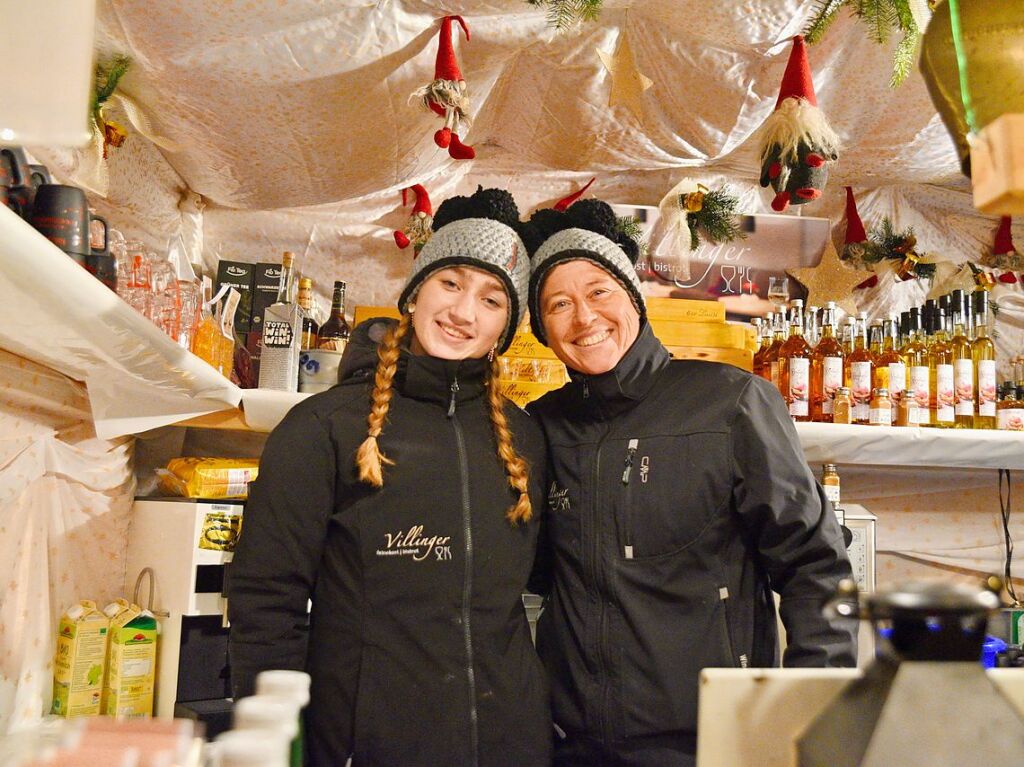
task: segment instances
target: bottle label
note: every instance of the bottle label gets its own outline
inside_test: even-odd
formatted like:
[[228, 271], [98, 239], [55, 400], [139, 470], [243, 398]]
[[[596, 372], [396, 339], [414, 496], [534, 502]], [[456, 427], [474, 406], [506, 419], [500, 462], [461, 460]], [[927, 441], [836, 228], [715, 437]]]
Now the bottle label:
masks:
[[936, 422], [950, 423], [954, 421], [954, 380], [953, 365], [947, 364], [937, 364], [936, 369]]
[[995, 360], [979, 360], [978, 365], [978, 415], [991, 417], [996, 415], [996, 365]]
[[998, 411], [997, 426], [1001, 430], [1024, 431], [1024, 409], [1018, 408], [1007, 408]]
[[834, 508], [840, 504], [840, 485], [824, 484], [823, 489], [827, 499], [832, 503]]
[[927, 424], [929, 419], [930, 391], [929, 370], [927, 366], [911, 366], [909, 373], [909, 389], [905, 396], [910, 397], [909, 422], [913, 425]]
[[889, 372], [889, 391], [894, 400], [898, 400], [900, 395], [907, 388], [907, 371], [905, 363], [901, 362], [894, 362], [888, 364]]
[[974, 368], [973, 361], [969, 359], [959, 359], [954, 361], [954, 399], [955, 415], [965, 416], [974, 416]]
[[891, 407], [871, 408], [869, 412], [869, 424], [874, 425], [881, 425], [892, 426], [892, 411]]
[[807, 416], [809, 412], [809, 358], [789, 358], [788, 362], [789, 376], [789, 411], [791, 416]]
[[871, 390], [871, 362], [852, 362], [851, 367], [851, 398], [853, 402], [853, 417], [855, 421], [865, 421], [869, 419], [869, 410]]
[[843, 360], [838, 357], [825, 357], [823, 360], [822, 379], [822, 412], [826, 414], [832, 414], [834, 410], [834, 398], [838, 390], [842, 385], [842, 374]]

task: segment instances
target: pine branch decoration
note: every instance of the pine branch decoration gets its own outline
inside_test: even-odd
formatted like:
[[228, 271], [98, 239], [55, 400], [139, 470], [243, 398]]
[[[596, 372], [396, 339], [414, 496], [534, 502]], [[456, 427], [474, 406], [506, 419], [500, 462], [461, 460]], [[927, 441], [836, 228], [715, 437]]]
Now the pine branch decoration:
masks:
[[739, 201], [737, 197], [729, 194], [727, 187], [719, 190], [709, 190], [703, 193], [698, 208], [695, 200], [693, 204], [687, 200], [693, 195], [681, 195], [681, 206], [688, 211], [687, 222], [691, 239], [691, 250], [697, 249], [701, 242], [701, 233], [713, 243], [729, 242], [746, 237], [737, 220], [737, 216]]
[[559, 32], [565, 31], [577, 24], [586, 21], [595, 21], [599, 17], [603, 4], [603, 0], [526, 0], [531, 6], [547, 8], [547, 24]]
[[636, 242], [640, 249], [640, 260], [644, 259], [647, 254], [647, 247], [641, 222], [636, 216], [620, 216], [616, 218], [616, 230], [625, 235]]
[[890, 87], [895, 88], [904, 82], [914, 68], [921, 32], [916, 23], [910, 5], [912, 0], [817, 0], [815, 9], [805, 29], [804, 36], [809, 43], [816, 43], [820, 41], [843, 7], [848, 7], [866, 28], [869, 39], [878, 44], [885, 44], [892, 33], [899, 32], [902, 36], [894, 52]]
[[94, 129], [102, 139], [102, 155], [104, 160], [108, 159], [109, 147], [120, 148], [127, 136], [127, 132], [122, 126], [111, 120], [106, 119], [103, 108], [119, 86], [121, 80], [131, 66], [131, 59], [127, 56], [119, 54], [106, 64], [97, 64], [90, 113]]

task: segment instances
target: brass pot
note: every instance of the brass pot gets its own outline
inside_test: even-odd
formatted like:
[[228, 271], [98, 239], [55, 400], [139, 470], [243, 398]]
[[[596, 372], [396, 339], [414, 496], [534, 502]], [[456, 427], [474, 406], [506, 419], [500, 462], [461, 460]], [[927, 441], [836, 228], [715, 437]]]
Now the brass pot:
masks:
[[[967, 80], [978, 131], [1004, 113], [1024, 113], [1024, 2], [1009, 0], [959, 0], [961, 34], [967, 66]], [[970, 151], [966, 137], [969, 130], [960, 89], [960, 78], [952, 35], [949, 5], [944, 1], [937, 8], [923, 36], [919, 67], [928, 88], [930, 96], [956, 146], [964, 174], [970, 177]]]

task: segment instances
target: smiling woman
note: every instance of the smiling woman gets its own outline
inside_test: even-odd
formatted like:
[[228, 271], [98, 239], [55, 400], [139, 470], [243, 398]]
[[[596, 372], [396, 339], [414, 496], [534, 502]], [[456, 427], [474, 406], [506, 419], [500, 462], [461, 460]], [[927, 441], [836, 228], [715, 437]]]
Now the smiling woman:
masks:
[[552, 269], [544, 282], [540, 298], [542, 320], [549, 345], [556, 355], [572, 369], [590, 375], [605, 373], [613, 368], [637, 338], [640, 322], [640, 314], [624, 288], [610, 273], [589, 260], [577, 259], [560, 264]]
[[456, 266], [438, 270], [425, 281], [418, 292], [415, 304], [409, 304], [414, 334], [410, 346], [412, 352], [450, 360], [478, 358], [488, 354], [492, 357], [503, 331], [508, 323], [509, 301], [502, 282], [496, 277], [481, 269], [467, 266]]

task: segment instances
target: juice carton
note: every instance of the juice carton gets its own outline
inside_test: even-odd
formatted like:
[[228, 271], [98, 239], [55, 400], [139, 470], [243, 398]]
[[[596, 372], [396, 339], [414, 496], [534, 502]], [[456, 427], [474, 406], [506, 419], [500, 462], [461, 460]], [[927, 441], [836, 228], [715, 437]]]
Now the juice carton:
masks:
[[103, 709], [105, 714], [129, 718], [152, 716], [156, 659], [157, 622], [152, 614], [131, 603], [126, 609], [120, 609], [119, 603], [114, 603], [120, 610], [110, 622], [110, 655]]
[[66, 717], [72, 717], [96, 715], [100, 713], [108, 637], [109, 619], [97, 609], [93, 601], [83, 600], [78, 604], [71, 606], [62, 617], [59, 626], [54, 668], [54, 683], [52, 713]]

